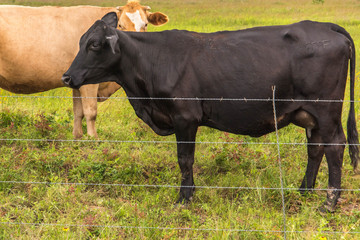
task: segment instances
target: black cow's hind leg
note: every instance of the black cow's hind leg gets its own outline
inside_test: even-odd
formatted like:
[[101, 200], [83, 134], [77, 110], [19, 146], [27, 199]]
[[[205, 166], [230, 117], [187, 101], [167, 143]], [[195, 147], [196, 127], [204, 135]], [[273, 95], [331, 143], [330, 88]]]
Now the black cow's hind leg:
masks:
[[[300, 192], [303, 194], [307, 192], [315, 187], [315, 183], [318, 172], [324, 153], [324, 146], [320, 144], [321, 142], [322, 144], [322, 140], [318, 130], [312, 130], [311, 135], [312, 136], [307, 136], [308, 140], [308, 144], [307, 148], [308, 154], [308, 162], [306, 172], [301, 185], [300, 188]], [[319, 143], [318, 145], [316, 144]]]
[[321, 119], [317, 128], [312, 130], [311, 136], [308, 136], [308, 163], [305, 176], [300, 187], [300, 191], [304, 193], [310, 189], [314, 188], [317, 175], [324, 153], [328, 164], [329, 174], [327, 197], [323, 207], [319, 210], [329, 212], [334, 212], [338, 200], [340, 196], [341, 182], [341, 176], [343, 157], [346, 139], [341, 125], [341, 121], [339, 119], [338, 124], [331, 119]]
[[325, 155], [327, 160], [329, 172], [328, 188], [327, 195], [327, 199], [322, 210], [329, 212], [334, 212], [337, 203], [340, 196], [341, 188], [341, 181], [343, 157], [346, 140], [341, 124], [339, 124], [337, 128], [336, 133], [329, 138], [329, 144], [325, 146], [324, 151], [325, 149]]
[[177, 202], [180, 203], [185, 203], [190, 201], [192, 197], [195, 187], [193, 179], [193, 168], [195, 148], [195, 141], [197, 129], [197, 125], [184, 121], [178, 121], [176, 125], [177, 152], [178, 158], [178, 162], [181, 170], [182, 178], [181, 183], [180, 194], [179, 198]]

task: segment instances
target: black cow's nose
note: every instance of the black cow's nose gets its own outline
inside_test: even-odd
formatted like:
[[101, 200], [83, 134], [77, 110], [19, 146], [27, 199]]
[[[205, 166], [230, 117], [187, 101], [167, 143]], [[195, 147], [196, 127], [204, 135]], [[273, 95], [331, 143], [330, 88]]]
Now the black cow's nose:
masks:
[[63, 75], [62, 79], [61, 79], [64, 84], [68, 86], [70, 86], [70, 83], [72, 79], [71, 80], [71, 76], [65, 75]]

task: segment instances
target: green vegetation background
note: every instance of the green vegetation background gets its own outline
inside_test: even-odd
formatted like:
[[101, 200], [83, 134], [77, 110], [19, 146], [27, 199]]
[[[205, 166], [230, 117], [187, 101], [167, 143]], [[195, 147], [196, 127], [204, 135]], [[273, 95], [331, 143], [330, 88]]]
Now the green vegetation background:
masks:
[[[86, 186], [81, 185], [0, 183], [0, 239], [283, 239], [283, 220], [280, 190], [209, 189], [205, 188], [197, 189], [192, 203], [185, 206], [173, 206], [178, 194], [178, 188], [156, 187]], [[19, 141], [2, 139], [39, 139], [72, 140], [72, 95], [70, 89], [62, 88], [30, 96], [61, 96], [70, 98], [14, 98], [15, 94], [0, 90], [0, 181], [50, 182], [55, 183], [99, 183], [104, 184], [167, 185], [178, 186], [180, 182], [180, 171], [177, 164], [175, 144], [147, 143], [115, 143], [111, 140], [140, 141], [175, 141], [174, 136], [160, 137], [136, 117], [122, 90], [117, 92], [112, 99], [99, 104], [97, 124], [99, 139], [106, 142]], [[154, 0], [142, 1], [142, 5], [150, 5], [153, 11], [161, 11], [169, 16], [171, 22], [161, 27], [149, 26], [149, 31], [159, 31], [173, 28], [205, 32], [242, 29], [256, 26], [286, 24], [306, 19], [336, 23], [346, 28], [359, 46], [360, 34], [360, 0], [328, 0], [322, 1], [300, 0], [293, 1], [277, 0]], [[234, 135], [203, 127], [199, 131], [196, 141], [209, 142], [250, 142], [256, 144], [197, 144], [194, 168], [196, 185], [205, 186], [268, 188], [280, 188], [277, 146], [269, 143], [276, 143], [276, 134], [270, 134], [260, 138]], [[360, 204], [359, 191], [344, 192], [337, 211], [333, 214], [320, 214], [317, 210], [324, 200], [326, 193], [321, 190], [307, 196], [301, 196], [296, 190], [285, 190], [287, 239], [360, 239]], [[305, 145], [280, 145], [280, 151], [285, 187], [296, 189], [302, 180], [307, 161]], [[17, 4], [33, 6], [51, 5], [66, 6], [82, 4], [104, 6], [114, 6], [125, 5], [125, 1], [104, 0], [42, 1], [0, 0], [1, 4]], [[348, 154], [346, 150], [343, 172], [343, 189], [360, 189], [359, 176], [352, 171]], [[280, 142], [306, 143], [305, 132], [299, 128], [290, 126], [280, 131]], [[327, 188], [327, 167], [325, 159], [321, 166], [316, 188]], [[344, 103], [344, 124], [347, 117], [349, 103]], [[359, 100], [360, 85], [356, 87], [356, 99]], [[38, 223], [39, 225], [18, 223]], [[84, 140], [93, 140], [85, 136]], [[357, 114], [359, 106], [356, 102]]]

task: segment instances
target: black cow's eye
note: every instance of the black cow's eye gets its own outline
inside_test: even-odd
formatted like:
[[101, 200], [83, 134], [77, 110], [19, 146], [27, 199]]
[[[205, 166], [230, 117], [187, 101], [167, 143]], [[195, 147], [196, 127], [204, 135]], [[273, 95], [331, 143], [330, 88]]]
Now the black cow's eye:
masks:
[[92, 42], [89, 46], [89, 50], [95, 51], [99, 51], [101, 48], [101, 43], [97, 42]]

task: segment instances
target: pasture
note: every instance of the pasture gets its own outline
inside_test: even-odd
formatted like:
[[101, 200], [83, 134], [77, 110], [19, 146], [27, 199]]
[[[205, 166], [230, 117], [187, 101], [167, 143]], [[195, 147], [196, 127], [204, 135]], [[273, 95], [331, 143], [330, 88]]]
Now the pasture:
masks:
[[[72, 134], [72, 94], [70, 89], [62, 88], [38, 94], [26, 95], [16, 95], [0, 89], [0, 239], [284, 239], [286, 229], [286, 239], [360, 239], [360, 175], [353, 173], [347, 147], [344, 157], [342, 188], [350, 190], [343, 192], [336, 212], [325, 214], [318, 211], [326, 196], [326, 191], [320, 190], [302, 197], [297, 190], [304, 175], [307, 161], [305, 131], [292, 125], [280, 130], [278, 136], [274, 133], [258, 138], [230, 134], [204, 127], [198, 130], [194, 169], [195, 183], [197, 187], [192, 203], [184, 206], [174, 206], [181, 178], [176, 156], [175, 136], [163, 137], [158, 136], [134, 114], [123, 90], [119, 90], [111, 99], [99, 104], [97, 123], [99, 139], [93, 139], [86, 136], [74, 142]], [[277, 0], [197, 0], [145, 1], [141, 4], [151, 6], [153, 12], [160, 11], [168, 15], [171, 21], [162, 27], [149, 26], [148, 31], [158, 31], [176, 28], [204, 32], [241, 29], [266, 25], [288, 24], [306, 19], [336, 23], [344, 27], [352, 36], [357, 47], [360, 43], [360, 2], [356, 0], [326, 0], [322, 1], [304, 0], [293, 1]], [[83, 4], [103, 6], [125, 5], [125, 1], [73, 0], [30, 1], [26, 0], [0, 0], [5, 4], [17, 4], [33, 6], [52, 5], [66, 6]], [[316, 185], [316, 189], [326, 189], [328, 173], [325, 158], [321, 165]], [[360, 125], [359, 100], [360, 87], [357, 83], [355, 96], [358, 130]], [[343, 114], [343, 126], [346, 127], [349, 102], [345, 100]], [[356, 81], [360, 70], [359, 63], [356, 68]], [[344, 99], [349, 100], [348, 87]], [[281, 174], [279, 166], [279, 157], [281, 161]], [[281, 176], [284, 188], [281, 190]], [[282, 192], [284, 196], [284, 207], [282, 201]]]

